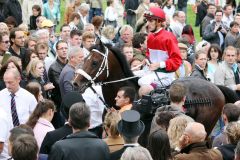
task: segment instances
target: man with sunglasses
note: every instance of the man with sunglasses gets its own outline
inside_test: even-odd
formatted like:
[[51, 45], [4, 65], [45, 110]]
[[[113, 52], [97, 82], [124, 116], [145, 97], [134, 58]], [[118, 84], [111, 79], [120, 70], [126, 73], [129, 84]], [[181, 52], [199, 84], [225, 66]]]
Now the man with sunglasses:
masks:
[[8, 50], [10, 46], [9, 35], [7, 32], [2, 32], [4, 33], [0, 33], [0, 67], [4, 62], [2, 61], [6, 58], [3, 58], [8, 55], [5, 55]]
[[[170, 85], [171, 83], [174, 79], [174, 72], [178, 69], [182, 62], [179, 49], [177, 40], [174, 35], [170, 32], [169, 32], [164, 29], [165, 25], [165, 20], [166, 20], [164, 11], [158, 7], [151, 7], [149, 11], [149, 13], [145, 13], [144, 17], [145, 16], [147, 20], [147, 24], [148, 30], [152, 33], [149, 33], [147, 43], [147, 58], [148, 56], [152, 64], [149, 64], [149, 70], [154, 71], [149, 74], [148, 74], [141, 78], [138, 82], [140, 86], [145, 85], [151, 85], [149, 84], [156, 86], [156, 84], [161, 86], [162, 87]], [[159, 79], [161, 79], [161, 82], [159, 82]]]

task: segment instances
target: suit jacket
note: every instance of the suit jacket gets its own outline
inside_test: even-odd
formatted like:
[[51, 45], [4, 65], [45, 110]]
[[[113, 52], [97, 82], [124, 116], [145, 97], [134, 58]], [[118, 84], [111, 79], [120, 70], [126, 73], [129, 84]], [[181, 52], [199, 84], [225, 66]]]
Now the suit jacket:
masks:
[[237, 89], [235, 79], [233, 70], [232, 70], [230, 65], [224, 61], [223, 62], [219, 64], [219, 66], [214, 75], [214, 83], [217, 85], [222, 85], [227, 87], [233, 90], [236, 90]]
[[196, 64], [195, 67], [192, 72], [190, 76], [192, 77], [199, 78], [204, 80], [208, 80], [206, 76], [204, 75], [204, 71], [200, 69]]
[[[207, 25], [203, 35], [203, 39], [207, 41], [212, 44], [214, 43], [220, 45], [220, 39], [218, 32], [214, 32], [215, 27], [216, 23], [215, 21], [213, 22], [212, 23]], [[226, 35], [225, 33], [219, 32], [221, 35], [222, 33], [223, 39], [223, 44], [220, 46], [223, 50], [224, 46], [224, 39]], [[227, 30], [228, 30], [228, 27], [222, 22], [221, 27]]]
[[[59, 85], [59, 80], [60, 74], [62, 70], [66, 64], [63, 63], [57, 58], [55, 62], [52, 63], [48, 71], [48, 75], [50, 82], [52, 82], [55, 87], [52, 91], [51, 97], [53, 101], [54, 101], [57, 106], [58, 107], [60, 107], [62, 99], [61, 96]], [[58, 109], [60, 108], [56, 108]]]
[[71, 134], [72, 134], [72, 128], [67, 124], [64, 125], [64, 126], [53, 131], [47, 133], [43, 141], [40, 149], [40, 153], [45, 154], [49, 154], [51, 150], [52, 145], [56, 142]]
[[101, 139], [100, 139], [94, 134], [88, 131], [81, 131], [72, 134], [68, 136], [64, 139], [55, 143], [52, 147], [48, 160], [109, 160], [110, 156], [109, 153], [109, 149], [106, 143]]

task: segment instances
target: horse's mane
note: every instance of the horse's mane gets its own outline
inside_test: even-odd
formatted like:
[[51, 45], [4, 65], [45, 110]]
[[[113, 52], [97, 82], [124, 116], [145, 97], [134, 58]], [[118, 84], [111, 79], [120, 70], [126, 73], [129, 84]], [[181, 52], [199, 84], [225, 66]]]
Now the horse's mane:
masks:
[[101, 44], [97, 44], [90, 48], [92, 49], [89, 50], [96, 49], [101, 52], [105, 53], [106, 50], [105, 50], [104, 46], [106, 46], [115, 56], [119, 62], [120, 65], [122, 69], [125, 76], [126, 77], [130, 77], [134, 76], [133, 72], [131, 71], [130, 66], [127, 61], [125, 57], [118, 48], [113, 47], [109, 45], [103, 45], [100, 41], [99, 43]]

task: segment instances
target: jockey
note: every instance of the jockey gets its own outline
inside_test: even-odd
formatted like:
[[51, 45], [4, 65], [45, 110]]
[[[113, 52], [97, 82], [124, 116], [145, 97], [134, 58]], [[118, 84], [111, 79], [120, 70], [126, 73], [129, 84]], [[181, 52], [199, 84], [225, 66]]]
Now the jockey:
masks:
[[[170, 32], [169, 32], [164, 29], [165, 23], [165, 14], [161, 8], [157, 7], [150, 7], [149, 12], [144, 14], [146, 18], [148, 23], [147, 22], [148, 30], [152, 33], [149, 33], [147, 41], [147, 57], [149, 57], [151, 64], [149, 64], [149, 70], [154, 71], [157, 73], [151, 72], [150, 72], [141, 78], [140, 78], [138, 82], [140, 86], [147, 85], [159, 86], [159, 85], [163, 87], [165, 86], [169, 86], [174, 79], [174, 72], [178, 69], [182, 62], [179, 49], [177, 40], [174, 35]], [[159, 77], [161, 80], [161, 82], [159, 82], [158, 78]], [[158, 75], [158, 77], [157, 78], [156, 74]]]

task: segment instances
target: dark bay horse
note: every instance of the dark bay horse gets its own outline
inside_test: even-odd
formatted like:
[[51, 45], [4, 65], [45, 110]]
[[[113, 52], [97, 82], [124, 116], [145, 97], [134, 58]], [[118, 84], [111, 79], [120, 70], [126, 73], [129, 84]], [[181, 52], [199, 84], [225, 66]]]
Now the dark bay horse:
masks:
[[[115, 106], [115, 98], [120, 87], [126, 86], [130, 86], [134, 87], [137, 91], [139, 88], [137, 84], [137, 77], [133, 74], [127, 61], [124, 55], [117, 48], [107, 47], [100, 42], [100, 43], [92, 47], [89, 55], [86, 59], [82, 68], [82, 70], [88, 74], [87, 77], [84, 73], [78, 74], [76, 77], [73, 84], [79, 88], [80, 92], [82, 92], [93, 83], [104, 82], [102, 85], [102, 92], [106, 103], [110, 107]], [[124, 79], [130, 77], [130, 79]]]
[[[108, 48], [100, 43], [94, 46], [91, 50], [90, 54], [86, 60], [83, 66], [82, 70], [79, 71], [74, 81], [75, 86], [77, 86], [82, 93], [87, 87], [88, 87], [95, 83], [100, 82], [104, 83], [116, 81], [124, 79], [128, 77], [134, 77], [124, 56], [122, 53], [112, 48]], [[220, 90], [213, 84], [209, 82], [199, 79], [191, 78], [185, 78], [174, 81], [174, 83], [182, 83], [187, 89], [187, 100], [185, 105], [186, 109], [186, 113], [197, 121], [202, 123], [205, 127], [208, 134], [209, 135], [215, 125], [221, 114], [224, 103], [225, 105], [225, 100], [224, 96]], [[102, 90], [104, 98], [106, 102], [110, 107], [114, 105], [115, 101], [114, 99], [119, 88], [127, 85], [134, 86], [137, 90], [137, 79], [133, 78], [135, 79], [120, 81], [121, 82], [110, 83], [102, 86]]]
[[[186, 110], [186, 114], [193, 118], [194, 120], [203, 124], [204, 124], [207, 133], [210, 134], [213, 128], [221, 115], [223, 107], [225, 103], [225, 99], [224, 95], [220, 89], [215, 85], [212, 83], [205, 80], [200, 79], [191, 77], [186, 77], [188, 78], [179, 79], [174, 81], [173, 83], [179, 83], [183, 84], [186, 88], [187, 90], [187, 94], [186, 101], [184, 106]], [[228, 88], [225, 88], [222, 90], [227, 89], [228, 91]]]

